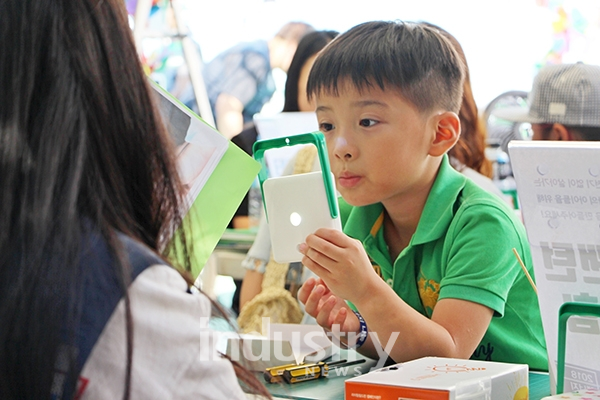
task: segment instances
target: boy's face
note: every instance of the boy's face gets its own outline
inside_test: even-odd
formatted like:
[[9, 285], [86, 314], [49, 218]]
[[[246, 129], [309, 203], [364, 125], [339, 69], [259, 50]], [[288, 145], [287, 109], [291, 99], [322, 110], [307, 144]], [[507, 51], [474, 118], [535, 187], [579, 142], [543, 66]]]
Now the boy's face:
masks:
[[322, 93], [316, 97], [317, 115], [320, 129], [326, 137], [331, 169], [335, 176], [337, 189], [348, 204], [356, 206], [407, 199], [417, 193], [429, 192], [435, 172], [430, 170], [432, 165], [428, 156], [435, 130], [432, 125], [431, 118], [418, 112], [414, 106], [399, 95], [396, 90], [388, 89], [384, 91], [377, 87], [360, 92], [351, 84], [344, 84], [339, 87], [339, 96]]

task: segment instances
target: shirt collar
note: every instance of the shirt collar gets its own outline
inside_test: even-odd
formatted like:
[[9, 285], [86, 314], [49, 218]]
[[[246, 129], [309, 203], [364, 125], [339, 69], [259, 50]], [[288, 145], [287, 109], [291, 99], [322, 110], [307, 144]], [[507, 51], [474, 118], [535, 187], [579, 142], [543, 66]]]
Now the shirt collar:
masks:
[[415, 233], [412, 242], [415, 244], [420, 244], [436, 240], [445, 234], [454, 216], [455, 211], [454, 207], [457, 197], [464, 187], [467, 179], [450, 165], [447, 155], [444, 155], [435, 181], [429, 194]]

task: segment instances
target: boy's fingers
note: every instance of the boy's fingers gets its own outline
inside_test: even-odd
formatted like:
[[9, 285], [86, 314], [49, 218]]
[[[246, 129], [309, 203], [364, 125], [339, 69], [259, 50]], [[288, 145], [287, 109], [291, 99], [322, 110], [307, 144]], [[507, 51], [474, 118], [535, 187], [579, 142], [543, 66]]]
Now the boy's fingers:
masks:
[[330, 329], [331, 325], [330, 321], [332, 312], [337, 302], [336, 296], [332, 295], [330, 297], [324, 300], [316, 318], [317, 323], [323, 327]]
[[[340, 247], [313, 235], [307, 238], [307, 242], [308, 246], [303, 254], [304, 256], [312, 261], [319, 266], [323, 266], [335, 262], [340, 253]], [[318, 272], [314, 271], [317, 274], [318, 276]]]
[[310, 315], [316, 318], [316, 317], [320, 310], [320, 303], [323, 296], [325, 292], [325, 288], [321, 285], [317, 285], [317, 286], [313, 288], [309, 295], [304, 303], [305, 307], [305, 311]]
[[336, 229], [328, 228], [319, 228], [313, 235], [317, 237], [325, 240], [325, 241], [333, 243], [337, 245], [342, 244], [347, 237], [344, 233]]
[[345, 321], [347, 317], [347, 311], [345, 307], [341, 307], [343, 308], [340, 308], [335, 316], [333, 324], [337, 324], [341, 327], [340, 329], [344, 328]]
[[304, 304], [307, 300], [317, 282], [317, 280], [311, 277], [310, 277], [302, 284], [298, 291], [297, 296], [298, 300]]

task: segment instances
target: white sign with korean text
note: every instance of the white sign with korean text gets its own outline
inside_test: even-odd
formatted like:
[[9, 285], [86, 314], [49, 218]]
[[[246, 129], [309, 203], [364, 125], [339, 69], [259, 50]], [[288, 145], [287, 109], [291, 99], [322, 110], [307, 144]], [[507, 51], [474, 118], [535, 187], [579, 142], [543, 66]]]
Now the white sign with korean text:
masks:
[[[532, 253], [533, 263], [549, 358], [552, 391], [555, 392], [556, 365], [558, 350], [558, 309], [564, 302], [600, 303], [600, 143], [581, 142], [513, 141], [509, 145], [509, 154], [517, 185], [517, 191]], [[600, 319], [573, 316], [569, 320], [567, 326], [567, 337], [564, 392], [568, 392], [586, 388], [600, 388]]]

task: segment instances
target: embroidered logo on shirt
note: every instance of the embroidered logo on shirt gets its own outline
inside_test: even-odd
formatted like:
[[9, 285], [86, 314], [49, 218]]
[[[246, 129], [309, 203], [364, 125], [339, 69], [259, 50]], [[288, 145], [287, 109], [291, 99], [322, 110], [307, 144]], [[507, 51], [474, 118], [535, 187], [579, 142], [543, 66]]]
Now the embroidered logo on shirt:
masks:
[[439, 295], [440, 288], [440, 284], [436, 282], [421, 275], [418, 281], [418, 286], [419, 294], [422, 303], [428, 315], [431, 316], [434, 308], [437, 302]]

